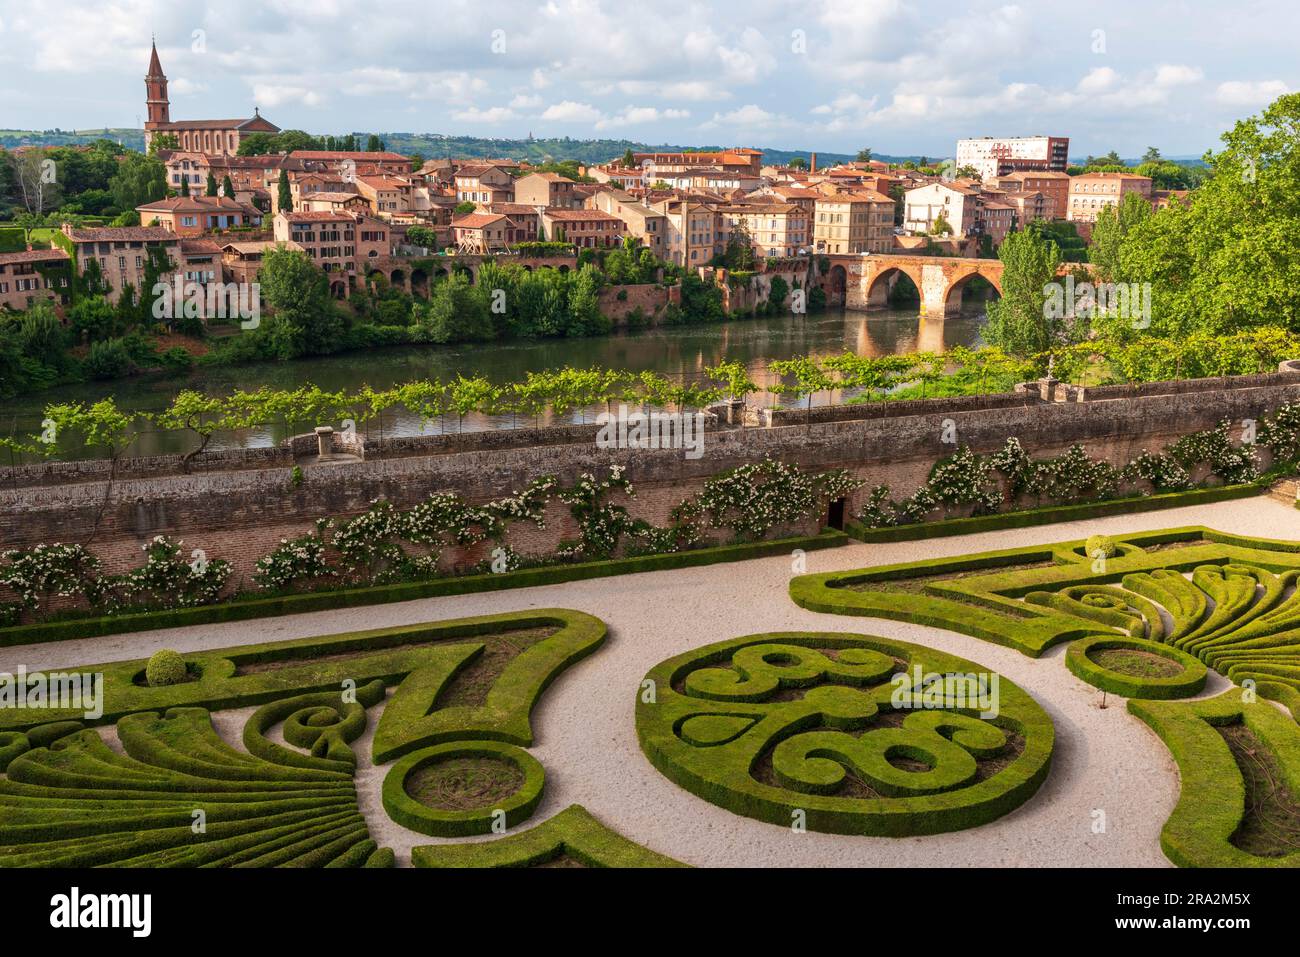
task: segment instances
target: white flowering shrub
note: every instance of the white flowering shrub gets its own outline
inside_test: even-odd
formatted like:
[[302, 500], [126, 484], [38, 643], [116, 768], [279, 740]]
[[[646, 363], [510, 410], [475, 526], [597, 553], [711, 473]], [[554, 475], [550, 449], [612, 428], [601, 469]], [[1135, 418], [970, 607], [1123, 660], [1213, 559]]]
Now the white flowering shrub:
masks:
[[287, 591], [320, 585], [337, 576], [337, 572], [329, 564], [325, 534], [332, 525], [330, 520], [318, 520], [315, 533], [292, 539], [285, 539], [270, 553], [257, 561], [252, 578], [259, 588], [275, 591]]
[[160, 535], [144, 545], [145, 564], [129, 571], [97, 582], [98, 599], [92, 602], [101, 605], [110, 614], [131, 610], [188, 607], [210, 604], [219, 599], [231, 573], [231, 566], [225, 560], [191, 560], [184, 555], [183, 541]]
[[674, 520], [681, 524], [701, 523], [712, 529], [730, 529], [737, 541], [759, 539], [775, 528], [796, 525], [818, 515], [828, 502], [847, 495], [862, 484], [843, 469], [817, 474], [766, 457], [760, 462], [743, 465], [708, 480], [699, 495], [679, 506], [673, 513]]
[[7, 550], [0, 555], [0, 584], [11, 589], [18, 597], [11, 615], [15, 620], [23, 609], [34, 613], [56, 597], [75, 597], [84, 595], [87, 584], [99, 578], [100, 562], [81, 544], [54, 543], [37, 545], [30, 549]]

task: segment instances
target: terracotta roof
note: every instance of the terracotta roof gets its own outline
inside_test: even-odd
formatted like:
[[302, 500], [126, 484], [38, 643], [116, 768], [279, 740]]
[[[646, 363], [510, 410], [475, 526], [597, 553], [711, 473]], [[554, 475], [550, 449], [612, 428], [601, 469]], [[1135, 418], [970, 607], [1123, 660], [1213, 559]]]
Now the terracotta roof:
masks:
[[137, 207], [137, 210], [157, 211], [162, 210], [171, 212], [190, 211], [228, 210], [245, 212], [250, 210], [246, 205], [231, 197], [211, 197], [205, 195], [201, 196], [184, 197], [178, 196], [147, 203]]
[[412, 185], [407, 181], [393, 176], [357, 176], [358, 181], [365, 183], [373, 188], [390, 190], [407, 188]]
[[356, 193], [322, 190], [301, 194], [301, 202], [321, 201], [335, 203], [342, 203], [350, 201], [357, 201], [364, 204], [368, 202], [365, 197]]
[[185, 255], [219, 254], [222, 247], [214, 241], [207, 239], [181, 239], [181, 252]]
[[491, 164], [470, 164], [458, 168], [455, 173], [456, 177], [476, 178], [491, 170], [497, 170], [504, 173], [504, 169], [498, 166]]
[[404, 155], [391, 152], [358, 152], [295, 150], [289, 154], [289, 158], [303, 160], [334, 160], [338, 161], [350, 159], [357, 162], [409, 162], [409, 157]]
[[39, 249], [0, 253], [0, 265], [29, 262], [35, 262], [55, 260], [68, 260], [68, 254], [61, 248], [49, 248], [47, 249]]
[[545, 216], [553, 220], [570, 221], [595, 221], [608, 220], [622, 222], [618, 217], [600, 210], [587, 209], [577, 210], [547, 208], [544, 212]]
[[161, 227], [104, 227], [96, 228], [72, 229], [70, 238], [75, 242], [111, 242], [134, 241], [163, 241], [169, 243], [178, 242], [178, 237], [168, 229]]
[[356, 221], [353, 213], [342, 211], [298, 211], [296, 212], [278, 214], [285, 216], [286, 220], [291, 223], [295, 222]]
[[461, 228], [478, 229], [508, 218], [504, 214], [475, 212], [453, 220], [450, 225], [454, 228]]
[[227, 243], [221, 247], [222, 252], [232, 250], [242, 255], [249, 255], [264, 253], [267, 249], [282, 246], [289, 249], [302, 249], [299, 243], [288, 241], [263, 240], [261, 241], [239, 242]]

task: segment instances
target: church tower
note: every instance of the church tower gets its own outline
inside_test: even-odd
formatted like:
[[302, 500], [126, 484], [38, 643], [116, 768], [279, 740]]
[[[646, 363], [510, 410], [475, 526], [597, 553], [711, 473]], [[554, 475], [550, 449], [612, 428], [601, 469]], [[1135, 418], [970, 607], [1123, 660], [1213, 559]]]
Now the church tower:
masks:
[[169, 123], [169, 103], [167, 91], [167, 79], [162, 70], [155, 44], [152, 48], [148, 74], [145, 79], [146, 91], [147, 122], [144, 129], [151, 130]]

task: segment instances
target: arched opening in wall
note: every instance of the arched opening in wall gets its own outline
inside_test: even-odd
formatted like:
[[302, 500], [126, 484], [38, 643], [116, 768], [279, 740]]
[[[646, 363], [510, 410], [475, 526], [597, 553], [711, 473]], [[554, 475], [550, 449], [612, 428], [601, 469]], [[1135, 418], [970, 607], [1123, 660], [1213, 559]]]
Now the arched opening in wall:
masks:
[[387, 278], [383, 273], [376, 269], [369, 272], [366, 276], [366, 281], [367, 285], [372, 292], [380, 291], [383, 287], [387, 285]]
[[345, 298], [347, 294], [347, 283], [341, 279], [331, 281], [330, 286], [330, 293], [333, 298], [341, 300]]
[[900, 268], [892, 267], [881, 271], [872, 281], [868, 290], [867, 303], [869, 309], [919, 309], [921, 302], [920, 291], [912, 277]]
[[570, 272], [570, 268], [567, 264], [563, 264], [558, 267], [558, 271], [561, 273], [566, 273]]
[[391, 285], [396, 288], [404, 289], [406, 285], [406, 274], [404, 270], [400, 269], [395, 269], [391, 272], [389, 280]]
[[846, 303], [847, 273], [844, 267], [840, 265], [833, 265], [827, 276], [827, 306], [841, 307]]
[[449, 275], [447, 268], [439, 267], [433, 271], [433, 280], [435, 283], [445, 281]]
[[989, 302], [1001, 298], [1000, 288], [995, 282], [978, 273], [972, 273], [951, 284], [945, 297], [944, 316], [950, 316], [983, 314]]
[[455, 263], [452, 267], [453, 274], [463, 277], [468, 283], [473, 284], [476, 279], [475, 273], [467, 266], [461, 263]]
[[428, 298], [429, 292], [429, 277], [427, 271], [422, 268], [416, 268], [412, 271], [410, 280], [412, 295], [423, 298]]
[[829, 502], [824, 522], [824, 527], [839, 530], [843, 530], [845, 523], [847, 504], [846, 498], [842, 497]]

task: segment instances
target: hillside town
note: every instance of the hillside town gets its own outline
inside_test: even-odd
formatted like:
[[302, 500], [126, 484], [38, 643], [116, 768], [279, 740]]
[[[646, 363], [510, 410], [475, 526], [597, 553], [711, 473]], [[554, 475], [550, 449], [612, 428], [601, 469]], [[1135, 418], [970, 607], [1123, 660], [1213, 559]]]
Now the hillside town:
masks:
[[[224, 120], [172, 119], [167, 77], [154, 46], [145, 81], [145, 149], [164, 169], [161, 193], [118, 216], [131, 224], [89, 226], [63, 222], [49, 239], [0, 253], [0, 310], [25, 311], [40, 301], [68, 305], [73, 263], [78, 274], [95, 263], [110, 301], [180, 274], [190, 284], [250, 283], [270, 248], [300, 250], [327, 275], [331, 294], [342, 301], [379, 274], [415, 294], [428, 294], [429, 270], [402, 268], [402, 259], [420, 256], [508, 256], [544, 250], [606, 250], [627, 245], [650, 251], [656, 260], [694, 271], [719, 267], [739, 245], [743, 264], [822, 255], [922, 254], [964, 257], [993, 256], [1009, 233], [1033, 223], [1059, 223], [1085, 243], [1099, 214], [1134, 193], [1156, 209], [1186, 195], [1186, 190], [1154, 188], [1152, 177], [1116, 170], [1069, 170], [1068, 136], [985, 137], [958, 141], [953, 161], [895, 164], [864, 156], [859, 161], [819, 164], [816, 152], [789, 166], [764, 165], [762, 150], [745, 147], [708, 151], [628, 153], [599, 164], [540, 169], [510, 158], [415, 158], [381, 149], [297, 149], [281, 152], [249, 152], [249, 145], [282, 132], [255, 107], [252, 117]], [[171, 266], [149, 272], [149, 262], [161, 254]], [[41, 150], [20, 147], [29, 162]]]

